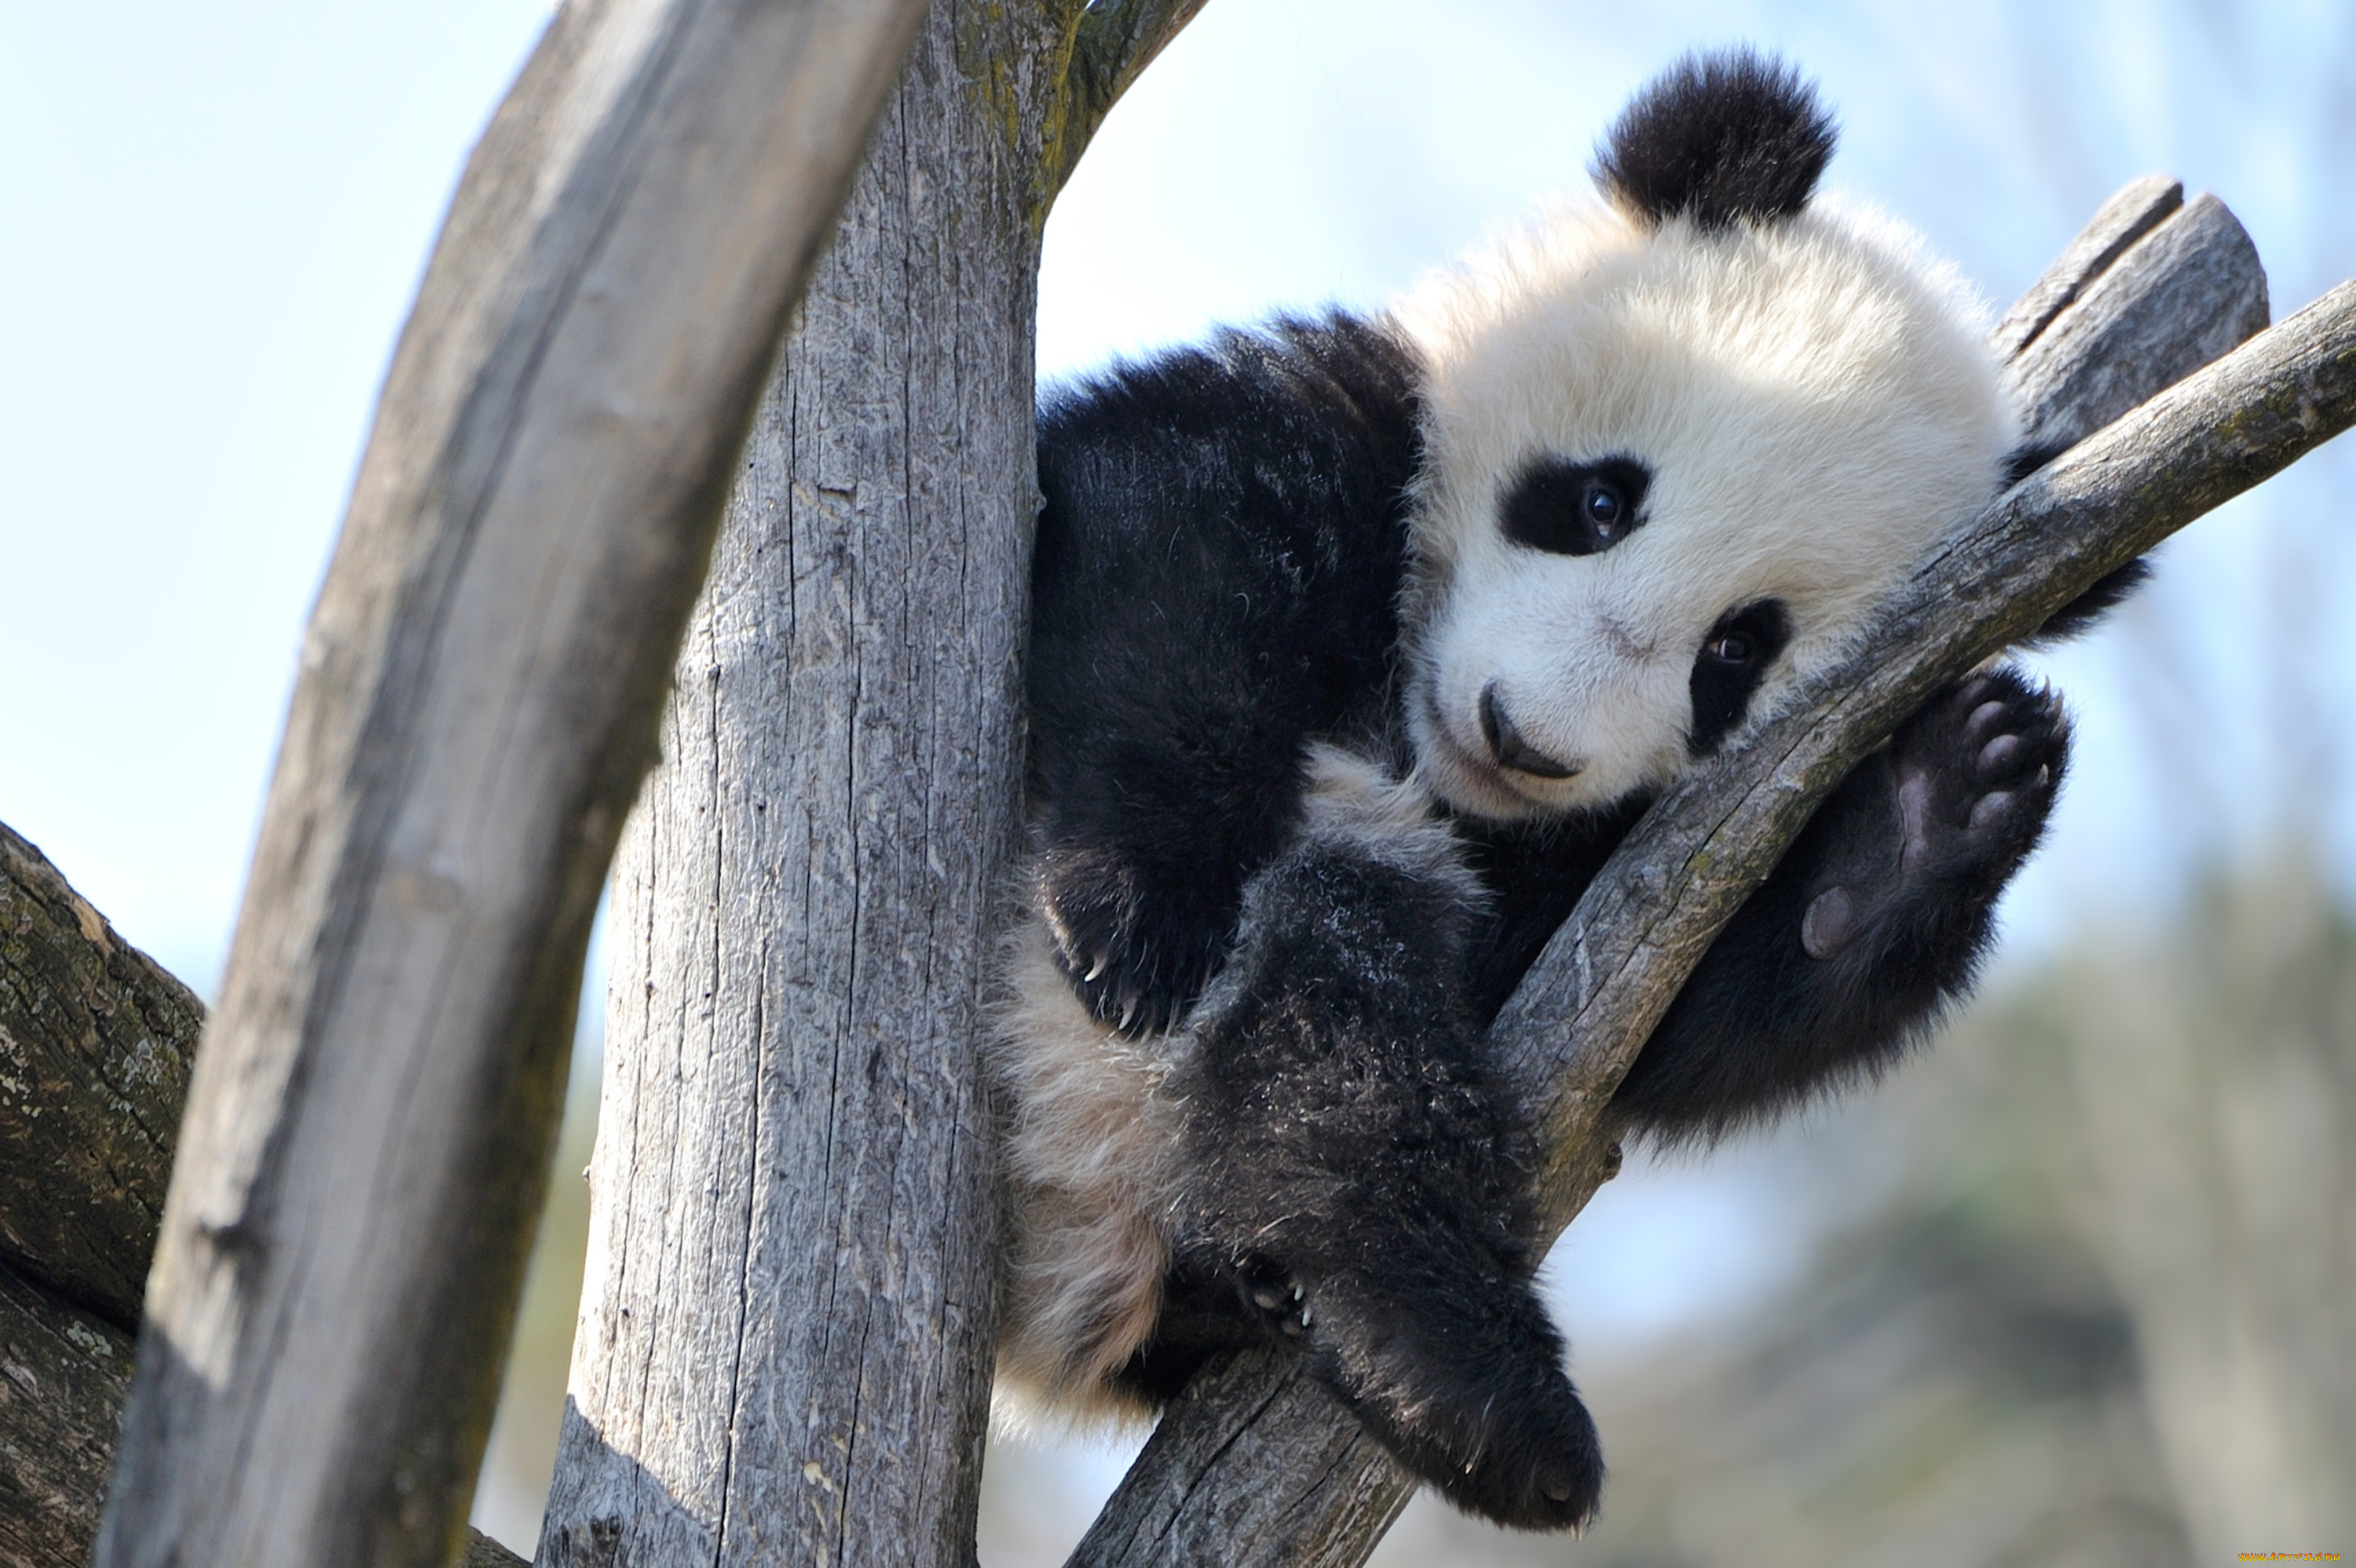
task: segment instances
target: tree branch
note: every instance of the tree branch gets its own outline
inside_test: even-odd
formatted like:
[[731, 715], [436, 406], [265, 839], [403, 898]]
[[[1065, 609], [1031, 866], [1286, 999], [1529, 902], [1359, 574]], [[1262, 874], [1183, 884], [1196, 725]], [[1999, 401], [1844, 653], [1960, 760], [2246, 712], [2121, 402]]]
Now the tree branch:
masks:
[[12, 1568], [80, 1568], [87, 1563], [103, 1501], [119, 1414], [131, 1379], [133, 1334], [75, 1307], [0, 1263], [0, 1563]]
[[[0, 1263], [0, 1563], [11, 1568], [80, 1568], [90, 1561], [133, 1369], [134, 1339], [204, 1008], [182, 983], [118, 933], [34, 846], [0, 823], [0, 1236], [7, 1260]], [[493, 1541], [471, 1531], [463, 1568], [504, 1568], [522, 1562]]]
[[1023, 744], [1021, 667], [1037, 484], [1033, 325], [1039, 240], [1055, 189], [1113, 100], [1194, 10], [1197, 0], [937, 2], [918, 36], [744, 447], [711, 575], [680, 655], [660, 766], [642, 792], [611, 878], [612, 974], [589, 1253], [557, 1466], [537, 1556], [543, 1568], [627, 1562], [970, 1564], [995, 1333], [995, 1122], [978, 1056], [1018, 824]]
[[127, 1333], [135, 1333], [203, 1012], [196, 997], [152, 959], [122, 939], [33, 845], [0, 824], [0, 1255], [41, 1285]]
[[[1044, 150], [1045, 195], [1048, 202], [1063, 187], [1111, 107], [1179, 31], [1201, 10], [1207, 0], [1103, 0], [1085, 6], [1072, 20], [1072, 42], [1063, 68], [1058, 103], [1052, 113]], [[1041, 203], [1040, 217], [1044, 220], [1047, 203]]]
[[2010, 308], [1991, 336], [1992, 345], [2006, 362], [2016, 360], [2092, 283], [2110, 269], [2129, 247], [2183, 207], [2181, 182], [2156, 173], [2134, 180], [2109, 197], [2041, 277]]
[[[1873, 634], [1745, 746], [1668, 793], [1622, 844], [1492, 1027], [1493, 1047], [1531, 1085], [1550, 1157], [1540, 1189], [1548, 1236], [1569, 1221], [1620, 1162], [1617, 1131], [1605, 1115], [1612, 1090], [1711, 939], [1775, 863], [1826, 791], [1937, 688], [2036, 628], [2109, 571], [2356, 421], [2356, 284], [2350, 284], [2093, 435], [2010, 492], [1913, 575]], [[1073, 1568], [1176, 1564], [1210, 1556], [1237, 1564], [1361, 1564], [1414, 1484], [1291, 1360], [1263, 1353], [1207, 1371], [1172, 1409], [1071, 1561]], [[2083, 436], [2264, 324], [2265, 285], [2245, 235], [2211, 197], [2181, 208], [2174, 183], [2143, 181], [2117, 196], [1998, 328], [2038, 430], [2059, 441]]]

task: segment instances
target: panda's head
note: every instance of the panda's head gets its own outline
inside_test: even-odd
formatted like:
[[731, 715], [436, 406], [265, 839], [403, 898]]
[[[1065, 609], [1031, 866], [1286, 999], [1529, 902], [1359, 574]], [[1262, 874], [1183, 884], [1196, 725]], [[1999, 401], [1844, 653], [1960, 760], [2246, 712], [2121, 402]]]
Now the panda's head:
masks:
[[1810, 90], [1782, 66], [1739, 52], [1683, 62], [1631, 103], [1597, 159], [1604, 202], [1565, 208], [1423, 286], [1396, 314], [1425, 367], [1424, 463], [1413, 499], [1408, 715], [1425, 776], [1460, 811], [1505, 819], [1601, 806], [1667, 782], [1738, 737], [1841, 647], [1933, 542], [1992, 496], [2015, 429], [1976, 299], [1890, 221], [1812, 197], [1834, 136]]

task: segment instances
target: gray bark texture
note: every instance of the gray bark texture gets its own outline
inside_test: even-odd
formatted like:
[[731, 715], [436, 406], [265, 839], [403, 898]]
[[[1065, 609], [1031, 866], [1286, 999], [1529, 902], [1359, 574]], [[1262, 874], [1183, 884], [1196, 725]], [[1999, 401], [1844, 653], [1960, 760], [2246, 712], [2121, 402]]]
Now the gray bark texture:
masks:
[[[2245, 234], [2213, 197], [2185, 203], [2177, 182], [2149, 178], [2122, 190], [2007, 318], [1997, 333], [2032, 431], [2070, 452], [2003, 497], [1914, 576], [1861, 648], [1753, 740], [1665, 795], [1620, 848], [1492, 1028], [1496, 1052], [1530, 1087], [1551, 1157], [1541, 1189], [1548, 1237], [1566, 1226], [1619, 1163], [1618, 1129], [1604, 1114], [1612, 1091], [1711, 938], [1768, 872], [1827, 790], [1935, 689], [2034, 628], [2103, 575], [2356, 421], [2356, 285], [2350, 285], [2163, 392], [2266, 323], [2265, 278]], [[1365, 1560], [1414, 1485], [1376, 1444], [1336, 1438], [1350, 1419], [1288, 1361], [1248, 1355], [1206, 1373], [1175, 1403], [1070, 1561], [1077, 1568], [1202, 1563], [1248, 1564], [1356, 1565]]]
[[133, 1344], [203, 1009], [187, 987], [123, 938], [31, 844], [0, 824], [0, 1568], [82, 1568], [97, 1529], [132, 1362]]
[[[121, 1414], [130, 1389], [134, 1369], [134, 1336], [107, 1319], [78, 1307], [0, 1263], [0, 1568], [82, 1568], [89, 1563], [112, 1468]], [[507, 1568], [523, 1562], [496, 1541], [470, 1530], [461, 1568]]]
[[727, 478], [783, 328], [919, 16], [916, 0], [578, 0], [560, 11], [471, 158], [392, 363], [339, 542], [314, 613], [218, 1012], [198, 1061], [147, 1297], [135, 1383], [94, 1559], [102, 1566], [444, 1564], [458, 1557], [557, 1122], [584, 942], [616, 837], [646, 769], [680, 635], [704, 575]]
[[64, 1301], [0, 1264], [0, 1568], [80, 1568], [88, 1562], [106, 1488], [120, 1413], [132, 1374], [134, 1339], [129, 1332]]
[[[31, 844], [0, 823], [0, 1568], [85, 1568], [91, 1558], [132, 1372], [141, 1292], [153, 1252], [204, 1009], [190, 991], [152, 959], [128, 944]], [[469, 1542], [469, 1568], [520, 1562], [478, 1533]]]
[[0, 824], [0, 1256], [11, 1267], [128, 1334], [137, 1327], [203, 1010], [187, 988], [119, 935], [30, 843]]
[[1038, 239], [1052, 196], [1111, 101], [1200, 2], [935, 4], [754, 423], [707, 587], [681, 653], [658, 770], [633, 816], [613, 878], [608, 1019], [589, 1254], [565, 1422], [538, 1560], [546, 1568], [584, 1564], [969, 1563], [994, 1337], [993, 1125], [975, 1051], [1019, 805], [1027, 570], [1035, 502], [1033, 334]]

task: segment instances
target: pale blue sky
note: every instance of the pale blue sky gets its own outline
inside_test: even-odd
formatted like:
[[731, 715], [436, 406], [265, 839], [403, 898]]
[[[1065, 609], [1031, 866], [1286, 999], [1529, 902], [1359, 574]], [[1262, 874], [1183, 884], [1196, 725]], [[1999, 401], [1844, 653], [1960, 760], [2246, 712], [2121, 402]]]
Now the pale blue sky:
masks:
[[402, 0], [402, 5], [238, 0], [205, 5], [63, 5], [0, 0], [0, 818], [39, 844], [123, 931], [180, 973], [209, 987], [224, 952], [304, 619], [337, 525], [383, 368], [462, 156], [547, 15], [545, 0]]

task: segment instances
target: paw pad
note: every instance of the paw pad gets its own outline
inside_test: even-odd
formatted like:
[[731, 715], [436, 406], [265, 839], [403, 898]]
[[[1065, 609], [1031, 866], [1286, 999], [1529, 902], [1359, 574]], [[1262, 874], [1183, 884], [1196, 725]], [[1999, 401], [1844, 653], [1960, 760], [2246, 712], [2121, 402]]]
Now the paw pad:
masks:
[[[1811, 958], [1824, 960], [1851, 945], [1862, 933], [1944, 904], [1983, 905], [2036, 845], [2066, 765], [2069, 727], [2057, 698], [2007, 668], [1973, 677], [1931, 703], [1896, 734], [1877, 773], [1856, 775], [1886, 779], [1879, 807], [1851, 806], [1858, 814], [1840, 828], [1829, 871], [1801, 918], [1800, 944]], [[1894, 814], [1897, 842], [1890, 846], [1886, 825]]]

